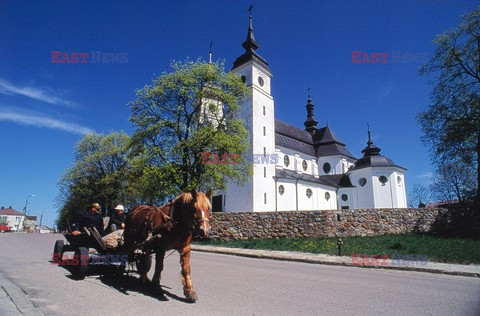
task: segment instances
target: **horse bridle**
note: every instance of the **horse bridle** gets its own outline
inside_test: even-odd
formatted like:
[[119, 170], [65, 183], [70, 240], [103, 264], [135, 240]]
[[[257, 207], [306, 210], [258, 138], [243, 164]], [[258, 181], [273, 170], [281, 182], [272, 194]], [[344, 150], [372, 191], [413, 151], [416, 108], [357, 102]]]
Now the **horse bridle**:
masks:
[[198, 225], [203, 222], [205, 222], [209, 223], [209, 219], [206, 217], [205, 216], [205, 211], [201, 210], [202, 216], [202, 218], [201, 219], [197, 219], [195, 220], [195, 224]]

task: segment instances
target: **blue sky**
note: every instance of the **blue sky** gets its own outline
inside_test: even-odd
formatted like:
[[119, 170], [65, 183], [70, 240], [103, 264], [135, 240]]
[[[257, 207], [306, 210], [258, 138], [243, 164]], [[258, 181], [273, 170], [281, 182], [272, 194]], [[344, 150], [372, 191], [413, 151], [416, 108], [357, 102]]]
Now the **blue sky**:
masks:
[[[248, 24], [248, 1], [4, 1], [0, 5], [0, 205], [22, 210], [27, 196], [33, 194], [28, 207], [30, 215], [39, 215], [44, 210], [44, 223], [52, 225], [56, 216], [57, 180], [73, 161], [74, 146], [83, 134], [93, 131], [101, 133], [123, 130], [131, 134], [128, 103], [135, 99], [135, 90], [149, 84], [155, 75], [168, 70], [171, 60], [208, 58], [209, 45], [212, 40], [214, 59], [225, 59], [227, 68], [244, 51], [240, 44], [245, 40]], [[337, 1], [257, 1], [253, 10], [255, 36], [261, 46], [258, 53], [267, 60], [274, 74], [272, 91], [275, 101], [276, 117], [302, 128], [306, 116], [305, 105], [309, 86], [315, 106], [315, 116], [321, 126], [328, 124], [357, 158], [366, 144], [366, 126], [369, 122], [375, 144], [382, 149], [382, 153], [407, 169], [407, 191], [416, 183], [427, 184], [432, 171], [428, 151], [420, 141], [421, 132], [415, 118], [429, 103], [429, 78], [419, 76], [417, 70], [424, 60], [432, 56], [434, 48], [431, 43], [435, 36], [458, 25], [458, 16], [474, 9], [476, 2], [471, 0]], [[88, 63], [52, 63], [52, 51], [89, 53]], [[352, 63], [352, 51], [390, 53], [386, 63]], [[116, 62], [93, 62], [91, 53], [123, 57]]]

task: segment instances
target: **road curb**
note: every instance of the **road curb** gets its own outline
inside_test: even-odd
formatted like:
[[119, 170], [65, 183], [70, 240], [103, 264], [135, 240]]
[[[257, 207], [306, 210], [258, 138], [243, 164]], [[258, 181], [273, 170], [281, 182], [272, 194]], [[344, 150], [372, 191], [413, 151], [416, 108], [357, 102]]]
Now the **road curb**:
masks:
[[1, 273], [0, 274], [0, 310], [2, 315], [17, 315], [40, 316], [44, 315], [40, 311], [35, 308], [20, 287], [19, 287], [12, 282]]
[[387, 260], [388, 265], [355, 265], [351, 263], [352, 259], [346, 256], [340, 257], [321, 254], [302, 253], [298, 252], [276, 251], [249, 249], [218, 247], [194, 244], [190, 245], [194, 251], [214, 253], [264, 259], [269, 259], [285, 261], [304, 262], [304, 263], [343, 266], [355, 268], [359, 268], [382, 269], [421, 272], [459, 276], [480, 277], [480, 265], [468, 265], [448, 264], [429, 262], [427, 266], [409, 266], [391, 265], [391, 260]]

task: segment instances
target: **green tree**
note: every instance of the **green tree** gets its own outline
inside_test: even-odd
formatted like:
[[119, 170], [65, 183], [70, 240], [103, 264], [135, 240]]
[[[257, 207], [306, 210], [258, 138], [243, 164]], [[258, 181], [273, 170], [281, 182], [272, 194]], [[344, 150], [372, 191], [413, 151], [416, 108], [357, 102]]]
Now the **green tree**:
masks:
[[[182, 62], [172, 62], [172, 73], [164, 73], [154, 80], [152, 85], [148, 85], [137, 92], [137, 99], [129, 104], [132, 112], [131, 119], [136, 129], [132, 139], [133, 148], [135, 153], [134, 172], [138, 184], [137, 189], [149, 200], [175, 194], [195, 188], [205, 189], [209, 188], [224, 189], [228, 184], [229, 179], [238, 183], [244, 182], [252, 167], [245, 158], [248, 148], [248, 133], [244, 127], [243, 121], [237, 118], [239, 107], [238, 100], [248, 95], [248, 90], [237, 75], [225, 72], [223, 63], [219, 62], [210, 64], [199, 61], [188, 61]], [[226, 163], [207, 164], [201, 154], [206, 152], [221, 156], [225, 154], [239, 155], [240, 159], [230, 160]]]
[[480, 197], [480, 48], [480, 7], [462, 17], [460, 26], [437, 36], [433, 43], [437, 46], [432, 59], [418, 70], [422, 74], [435, 74], [434, 87], [431, 98], [432, 102], [425, 112], [419, 114], [418, 119], [424, 133], [422, 139], [425, 144], [431, 148], [432, 155], [435, 165], [448, 164], [459, 159], [466, 165], [477, 171], [474, 173], [477, 199]]
[[93, 203], [97, 202], [101, 205], [104, 212], [112, 209], [118, 203], [129, 205], [134, 198], [129, 190], [128, 182], [129, 170], [129, 144], [130, 140], [129, 136], [122, 132], [118, 132], [106, 135], [94, 133], [85, 135], [76, 145], [73, 165], [64, 173], [59, 181], [60, 192], [57, 199], [60, 209], [60, 214], [58, 223], [59, 227], [66, 227], [67, 220], [72, 220], [77, 217]]

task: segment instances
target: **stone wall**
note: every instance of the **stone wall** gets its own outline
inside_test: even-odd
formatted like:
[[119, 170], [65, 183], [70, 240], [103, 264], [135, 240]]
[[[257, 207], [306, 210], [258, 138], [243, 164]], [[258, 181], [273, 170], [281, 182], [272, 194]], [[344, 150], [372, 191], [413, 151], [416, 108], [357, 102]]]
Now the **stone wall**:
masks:
[[212, 229], [212, 237], [224, 240], [232, 239], [298, 237], [333, 237], [356, 236], [367, 236], [387, 234], [395, 234], [413, 232], [430, 232], [438, 221], [449, 223], [450, 211], [443, 209], [358, 209], [353, 210], [302, 211], [241, 213], [213, 213], [210, 222]]

